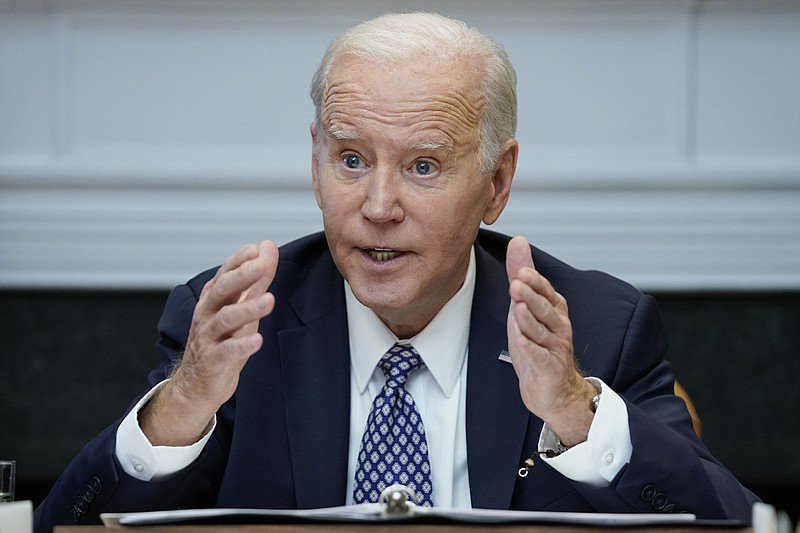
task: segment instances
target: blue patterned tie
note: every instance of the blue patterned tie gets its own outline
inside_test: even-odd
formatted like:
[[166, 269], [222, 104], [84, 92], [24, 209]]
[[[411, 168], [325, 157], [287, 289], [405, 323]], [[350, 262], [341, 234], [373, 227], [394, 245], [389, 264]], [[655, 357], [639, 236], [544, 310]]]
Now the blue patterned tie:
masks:
[[407, 486], [417, 493], [417, 505], [432, 506], [432, 489], [426, 437], [421, 417], [411, 394], [405, 390], [404, 385], [410, 372], [425, 365], [417, 351], [410, 345], [395, 344], [382, 358], [378, 365], [384, 372], [386, 380], [382, 390], [374, 399], [360, 447], [356, 469], [353, 494], [353, 503], [377, 502], [381, 493], [385, 488], [397, 483]]

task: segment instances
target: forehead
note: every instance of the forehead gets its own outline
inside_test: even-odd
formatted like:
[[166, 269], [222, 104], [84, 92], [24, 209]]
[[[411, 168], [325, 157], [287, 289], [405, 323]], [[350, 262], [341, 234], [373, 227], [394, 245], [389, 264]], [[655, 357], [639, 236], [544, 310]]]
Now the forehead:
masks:
[[402, 130], [402, 135], [443, 137], [438, 140], [455, 144], [464, 143], [476, 137], [483, 104], [480, 89], [480, 74], [474, 60], [459, 56], [445, 60], [418, 58], [402, 62], [380, 63], [351, 55], [344, 55], [335, 60], [331, 69], [321, 111], [323, 126], [327, 131], [346, 131], [358, 137], [376, 129]]

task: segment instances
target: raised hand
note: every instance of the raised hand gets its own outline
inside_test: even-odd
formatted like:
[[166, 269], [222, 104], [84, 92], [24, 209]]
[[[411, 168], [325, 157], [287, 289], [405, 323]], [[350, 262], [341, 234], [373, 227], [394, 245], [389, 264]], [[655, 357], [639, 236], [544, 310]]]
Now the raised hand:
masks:
[[274, 296], [267, 291], [275, 275], [278, 262], [278, 250], [273, 242], [264, 241], [257, 245], [251, 244], [243, 247], [223, 264], [213, 278], [204, 286], [195, 309], [185, 351], [181, 363], [170, 380], [139, 413], [139, 423], [152, 445], [182, 446], [196, 442], [206, 430], [218, 408], [232, 396], [238, 384], [239, 374], [249, 357], [261, 347], [263, 340], [258, 331], [259, 320], [273, 311], [275, 303]]
[[510, 284], [509, 291], [511, 300], [507, 327], [510, 356], [519, 380], [521, 397], [527, 408], [547, 423], [565, 445], [570, 446], [586, 440], [593, 415], [590, 405], [592, 396], [597, 393], [595, 387], [584, 380], [576, 366], [573, 354], [572, 328], [568, 313], [567, 302], [535, 268], [528, 242], [524, 237], [515, 237], [510, 242], [507, 250], [506, 269]]

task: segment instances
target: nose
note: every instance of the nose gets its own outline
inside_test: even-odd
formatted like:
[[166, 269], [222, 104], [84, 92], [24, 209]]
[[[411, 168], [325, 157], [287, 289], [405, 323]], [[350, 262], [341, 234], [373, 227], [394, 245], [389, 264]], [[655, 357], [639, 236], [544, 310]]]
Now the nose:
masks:
[[402, 176], [389, 170], [376, 168], [365, 178], [365, 197], [361, 209], [362, 215], [371, 221], [380, 223], [394, 221], [401, 221], [404, 217], [404, 211], [401, 203], [402, 187]]

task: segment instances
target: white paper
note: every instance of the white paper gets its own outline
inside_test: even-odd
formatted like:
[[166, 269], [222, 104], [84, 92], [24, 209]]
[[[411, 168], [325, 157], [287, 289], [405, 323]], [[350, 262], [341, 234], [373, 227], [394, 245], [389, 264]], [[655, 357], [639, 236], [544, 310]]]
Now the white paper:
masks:
[[0, 503], [0, 533], [31, 533], [33, 529], [33, 506], [31, 501], [19, 501], [15, 502], [10, 502]]
[[210, 509], [101, 514], [104, 524], [132, 526], [137, 525], [171, 524], [184, 522], [223, 523], [234, 523], [238, 522], [259, 523], [302, 521], [338, 521], [349, 522], [362, 521], [417, 520], [433, 519], [464, 523], [555, 523], [612, 526], [632, 526], [656, 524], [685, 523], [696, 519], [693, 514], [627, 514], [492, 510], [486, 509], [459, 509], [435, 507], [431, 508], [412, 506], [407, 515], [388, 515], [384, 513], [385, 504], [362, 504], [346, 506], [305, 510], [231, 509]]

